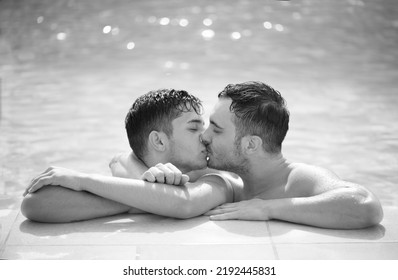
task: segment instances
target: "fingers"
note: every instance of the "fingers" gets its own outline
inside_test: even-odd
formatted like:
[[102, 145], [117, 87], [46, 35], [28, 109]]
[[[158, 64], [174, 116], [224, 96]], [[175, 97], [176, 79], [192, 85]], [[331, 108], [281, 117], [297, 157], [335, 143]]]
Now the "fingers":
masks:
[[215, 215], [211, 215], [209, 218], [209, 219], [214, 221], [225, 220], [233, 220], [240, 219], [239, 216], [238, 212], [229, 212], [231, 213], [227, 213]]
[[207, 216], [222, 214], [223, 213], [224, 213], [222, 210], [218, 209], [214, 209], [209, 211], [205, 213], [203, 214]]
[[208, 216], [224, 214], [238, 211], [239, 210], [235, 207], [226, 208], [222, 208], [221, 209], [222, 205], [220, 206], [215, 208], [205, 213], [204, 215]]
[[42, 187], [46, 185], [51, 185], [51, 177], [49, 176], [42, 176], [38, 179], [25, 191], [24, 196], [25, 196], [29, 193], [33, 193], [40, 189]]
[[170, 170], [166, 167], [163, 165], [158, 164], [154, 169], [154, 175], [156, 178], [157, 182], [162, 183], [172, 184], [174, 181], [174, 175], [171, 170]]
[[46, 182], [50, 182], [50, 178], [54, 173], [56, 169], [60, 169], [57, 167], [51, 166], [46, 169], [46, 170], [35, 177], [32, 180], [28, 186], [25, 190], [23, 194], [23, 196], [25, 196], [29, 193], [35, 192], [36, 191], [46, 184], [47, 183], [43, 183], [44, 178], [46, 178]]
[[49, 177], [50, 175], [51, 174], [47, 171], [50, 169], [47, 169], [46, 171], [39, 175], [33, 178], [29, 185], [28, 186], [25, 190], [25, 193], [24, 191], [23, 196], [25, 196], [29, 193], [32, 188], [32, 186], [36, 185], [38, 181], [42, 179], [44, 177]]
[[181, 180], [180, 185], [184, 185], [185, 184], [188, 182], [189, 182], [190, 178], [188, 175], [184, 174], [183, 173]]
[[169, 163], [164, 165], [162, 164], [158, 164], [157, 166], [164, 174], [164, 182], [167, 184], [172, 184], [177, 185], [180, 183], [182, 174], [177, 168], [172, 165], [172, 164]]
[[146, 181], [154, 183], [155, 181], [156, 183], [156, 178], [150, 170], [148, 170], [142, 174], [141, 179]]
[[[172, 172], [168, 174], [170, 177], [168, 182], [166, 176], [166, 182], [169, 184], [180, 185], [181, 183], [182, 176], [182, 172], [176, 167], [172, 164], [171, 163], [167, 163], [164, 167], [170, 172]], [[170, 184], [172, 178], [173, 180], [172, 184], [171, 182]]]
[[170, 163], [164, 164], [159, 163], [155, 166], [147, 170], [140, 178], [149, 182], [153, 182], [164, 183], [172, 185], [183, 185], [189, 181], [189, 175], [183, 174], [180, 170]]

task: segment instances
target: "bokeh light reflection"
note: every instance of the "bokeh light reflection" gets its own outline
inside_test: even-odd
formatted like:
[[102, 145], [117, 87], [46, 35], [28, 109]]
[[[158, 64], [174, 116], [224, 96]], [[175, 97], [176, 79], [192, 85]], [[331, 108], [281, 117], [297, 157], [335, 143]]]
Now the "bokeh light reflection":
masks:
[[201, 36], [202, 34], [202, 37], [206, 40], [210, 40], [215, 36], [215, 32], [214, 31], [210, 29], [205, 29], [207, 30], [202, 31]]

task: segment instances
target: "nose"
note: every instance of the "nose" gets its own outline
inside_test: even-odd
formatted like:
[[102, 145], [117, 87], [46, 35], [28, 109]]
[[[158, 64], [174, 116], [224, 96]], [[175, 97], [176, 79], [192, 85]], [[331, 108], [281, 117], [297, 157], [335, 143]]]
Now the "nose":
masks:
[[210, 142], [210, 140], [207, 132], [208, 130], [207, 128], [200, 136], [200, 140], [204, 145], [208, 145]]

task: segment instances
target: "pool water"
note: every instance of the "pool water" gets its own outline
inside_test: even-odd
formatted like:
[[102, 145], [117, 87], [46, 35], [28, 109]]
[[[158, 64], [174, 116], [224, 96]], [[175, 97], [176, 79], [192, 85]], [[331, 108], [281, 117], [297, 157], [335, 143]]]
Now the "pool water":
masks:
[[398, 206], [398, 109], [398, 4], [392, 0], [366, 0], [234, 1], [188, 1], [184, 0], [164, 1], [142, 1], [0, 0], [0, 63], [1, 67], [0, 118], [0, 195], [19, 195], [32, 177], [50, 165], [61, 166], [91, 172], [109, 174], [107, 163], [115, 153], [129, 150], [124, 128], [124, 116], [135, 98], [152, 89], [167, 87], [185, 89], [201, 98], [208, 114], [216, 100], [217, 94], [226, 84], [254, 80], [264, 81], [279, 90], [286, 99], [291, 113], [291, 125], [282, 150], [289, 160], [311, 163], [329, 168], [345, 179], [365, 185], [379, 196], [384, 206]]

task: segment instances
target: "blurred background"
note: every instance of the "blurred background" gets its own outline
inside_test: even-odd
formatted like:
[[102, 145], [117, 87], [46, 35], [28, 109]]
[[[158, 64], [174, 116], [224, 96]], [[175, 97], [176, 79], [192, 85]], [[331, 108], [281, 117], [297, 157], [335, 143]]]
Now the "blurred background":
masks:
[[365, 185], [380, 197], [384, 206], [398, 205], [398, 37], [398, 3], [394, 0], [300, 0], [294, 1], [258, 0], [217, 1], [183, 0], [100, 0], [96, 1], [72, 0], [0, 0], [0, 195], [20, 195], [33, 176], [52, 165], [109, 175], [108, 162], [115, 153], [130, 151], [124, 128], [124, 118], [134, 99], [150, 90], [164, 87], [184, 89], [200, 97], [204, 103], [207, 117], [217, 99], [217, 95], [227, 84], [255, 80], [266, 82], [281, 92], [287, 101], [291, 116], [290, 128], [283, 147], [284, 155], [292, 161], [311, 163], [329, 168], [345, 179]]

